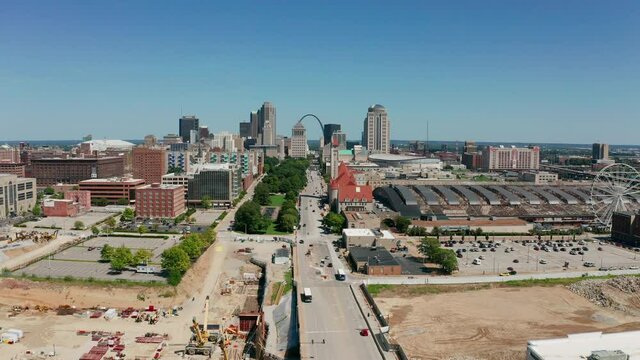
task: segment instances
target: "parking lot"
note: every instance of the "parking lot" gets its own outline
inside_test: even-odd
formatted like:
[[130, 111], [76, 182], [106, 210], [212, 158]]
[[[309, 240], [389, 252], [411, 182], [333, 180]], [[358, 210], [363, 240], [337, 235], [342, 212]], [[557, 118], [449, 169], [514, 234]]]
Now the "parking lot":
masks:
[[74, 217], [48, 217], [39, 219], [38, 221], [28, 222], [25, 225], [29, 227], [60, 228], [66, 230], [72, 230], [76, 221], [81, 221], [84, 225], [86, 229], [88, 229], [95, 224], [99, 223], [114, 215], [113, 213], [95, 212], [90, 212]]
[[180, 239], [176, 236], [172, 236], [167, 239], [155, 237], [115, 237], [96, 237], [58, 253], [18, 271], [19, 275], [23, 273], [29, 275], [59, 277], [71, 276], [77, 278], [114, 279], [123, 279], [141, 281], [166, 281], [160, 274], [140, 274], [133, 271], [124, 271], [120, 273], [111, 273], [109, 264], [99, 262], [101, 249], [106, 243], [113, 247], [126, 246], [134, 252], [139, 249], [146, 249], [154, 253], [150, 263], [159, 269], [162, 251], [176, 244]]
[[519, 273], [554, 272], [601, 269], [626, 269], [640, 266], [640, 253], [629, 250], [607, 243], [592, 241], [580, 241], [554, 240], [549, 242], [525, 241], [505, 241], [501, 242], [477, 241], [465, 241], [464, 243], [444, 244], [445, 248], [458, 252], [459, 275], [500, 274], [513, 270]]

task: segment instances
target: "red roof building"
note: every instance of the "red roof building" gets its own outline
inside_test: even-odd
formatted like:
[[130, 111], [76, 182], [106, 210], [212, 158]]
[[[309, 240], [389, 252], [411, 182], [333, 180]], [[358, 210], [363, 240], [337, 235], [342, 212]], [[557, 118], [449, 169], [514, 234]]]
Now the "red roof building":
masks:
[[360, 184], [356, 181], [355, 172], [350, 169], [342, 161], [338, 168], [338, 176], [330, 182], [329, 189], [329, 197], [331, 205], [336, 212], [347, 211], [361, 211], [372, 210], [373, 206], [373, 201], [372, 188], [368, 185], [364, 184]]

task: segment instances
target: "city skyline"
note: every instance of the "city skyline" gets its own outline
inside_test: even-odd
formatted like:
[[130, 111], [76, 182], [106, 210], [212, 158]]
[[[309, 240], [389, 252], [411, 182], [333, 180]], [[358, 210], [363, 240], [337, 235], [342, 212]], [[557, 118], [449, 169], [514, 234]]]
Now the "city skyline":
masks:
[[[635, 100], [640, 90], [640, 50], [629, 44], [638, 43], [640, 25], [636, 20], [640, 5], [630, 1], [617, 2], [615, 7], [592, 1], [485, 2], [465, 4], [357, 2], [321, 5], [299, 4], [201, 4], [187, 8], [176, 2], [154, 8], [149, 1], [127, 4], [67, 2], [47, 4], [11, 3], [0, 16], [0, 51], [13, 56], [0, 58], [0, 79], [5, 85], [0, 91], [0, 119], [31, 124], [28, 137], [20, 126], [3, 129], [2, 139], [52, 140], [78, 138], [89, 132], [98, 138], [141, 138], [147, 134], [175, 133], [175, 118], [193, 113], [213, 131], [238, 131], [238, 126], [257, 105], [269, 100], [278, 107], [279, 134], [285, 136], [303, 114], [314, 113], [325, 123], [341, 124], [349, 139], [359, 139], [363, 109], [379, 102], [387, 108], [393, 121], [392, 140], [425, 140], [429, 121], [429, 138], [546, 143], [587, 143], [637, 144], [639, 106]], [[308, 124], [308, 139], [320, 139], [320, 129]], [[365, 5], [369, 22], [356, 22]], [[186, 23], [190, 26], [165, 26], [169, 23]]]

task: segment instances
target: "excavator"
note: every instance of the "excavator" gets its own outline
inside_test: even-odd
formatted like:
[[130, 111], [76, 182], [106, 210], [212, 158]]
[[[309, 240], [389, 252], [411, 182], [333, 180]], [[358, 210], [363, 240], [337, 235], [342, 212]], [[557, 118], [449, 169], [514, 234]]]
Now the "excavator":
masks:
[[195, 316], [192, 321], [191, 330], [194, 334], [189, 344], [185, 348], [185, 353], [189, 355], [203, 355], [210, 358], [213, 351], [213, 344], [218, 340], [215, 334], [209, 332], [208, 327], [209, 299], [208, 295], [205, 300], [204, 319], [202, 326], [197, 321]]

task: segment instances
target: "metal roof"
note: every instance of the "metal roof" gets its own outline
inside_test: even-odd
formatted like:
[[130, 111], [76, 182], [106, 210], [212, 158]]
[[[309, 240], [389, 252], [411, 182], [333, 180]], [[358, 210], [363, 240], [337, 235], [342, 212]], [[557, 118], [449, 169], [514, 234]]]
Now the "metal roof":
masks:
[[417, 200], [412, 190], [406, 186], [397, 185], [399, 186], [395, 186], [396, 191], [397, 191], [403, 200], [406, 205], [418, 205]]
[[545, 190], [541, 187], [531, 186], [529, 190], [540, 195], [551, 205], [557, 205], [561, 204], [561, 202], [559, 198]]
[[448, 187], [440, 185], [434, 185], [433, 188], [445, 197], [446, 202], [450, 205], [460, 205], [460, 203], [457, 195]]
[[478, 195], [473, 192], [466, 187], [458, 185], [453, 185], [452, 188], [461, 194], [468, 200], [470, 206], [471, 205], [481, 205], [480, 199]]
[[527, 199], [528, 203], [532, 205], [540, 205], [541, 203], [540, 199], [532, 193], [525, 189], [525, 188], [517, 186], [512, 186], [507, 189], [517, 194], [521, 195], [526, 199]]
[[586, 204], [592, 204], [592, 201], [589, 193], [588, 192], [584, 192], [583, 189], [579, 189], [574, 187], [565, 187], [562, 189], [566, 192], [569, 192], [574, 195], [580, 200]]
[[490, 188], [494, 190], [500, 194], [507, 199], [509, 205], [520, 205], [521, 201], [519, 197], [513, 193], [501, 186], [490, 186]]
[[487, 200], [490, 205], [501, 205], [500, 199], [498, 198], [496, 194], [492, 192], [481, 186], [469, 186], [469, 188], [478, 192]]
[[547, 191], [551, 192], [558, 195], [565, 200], [567, 204], [571, 205], [575, 205], [579, 203], [577, 198], [559, 188], [555, 187], [545, 187], [544, 189]]
[[432, 189], [428, 187], [423, 185], [420, 185], [415, 187], [416, 190], [421, 197], [426, 201], [427, 205], [440, 205], [439, 198], [439, 196]]
[[382, 203], [386, 205], [394, 211], [399, 212], [403, 216], [414, 218], [421, 218], [421, 213], [420, 209], [418, 205], [406, 205], [400, 196], [397, 191], [390, 187], [386, 186], [374, 189], [373, 194], [377, 200], [381, 201]]

